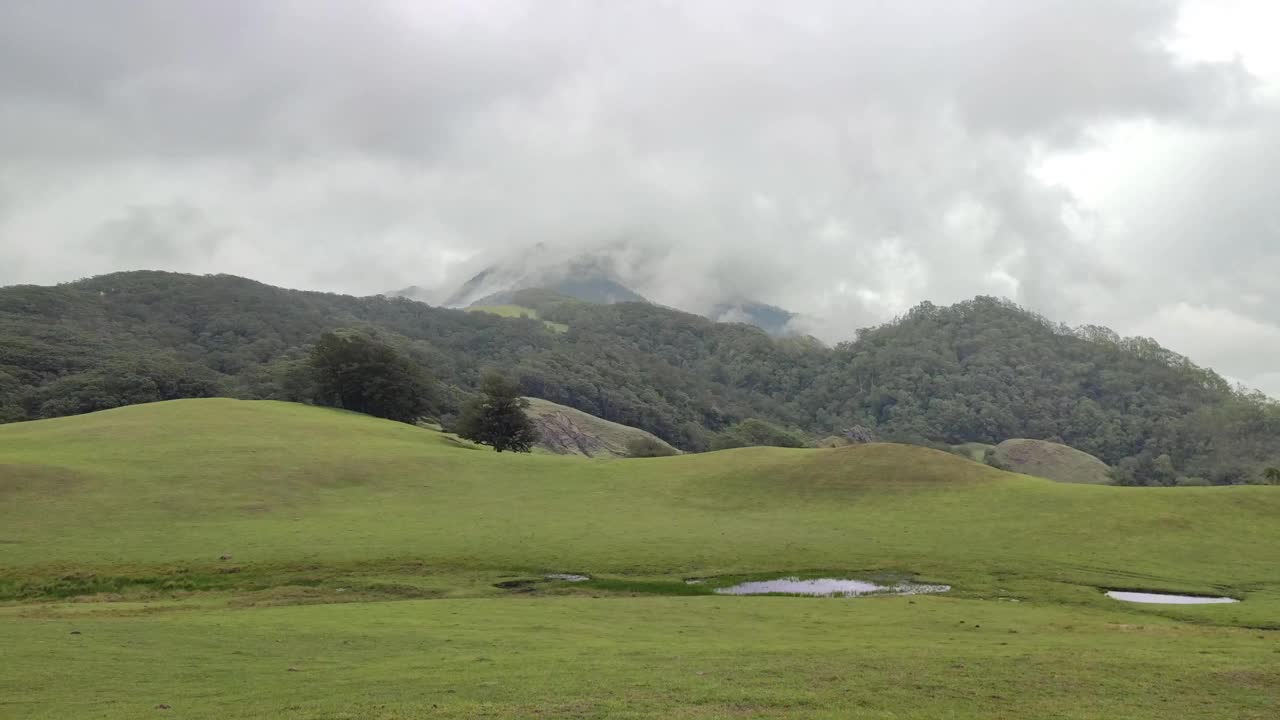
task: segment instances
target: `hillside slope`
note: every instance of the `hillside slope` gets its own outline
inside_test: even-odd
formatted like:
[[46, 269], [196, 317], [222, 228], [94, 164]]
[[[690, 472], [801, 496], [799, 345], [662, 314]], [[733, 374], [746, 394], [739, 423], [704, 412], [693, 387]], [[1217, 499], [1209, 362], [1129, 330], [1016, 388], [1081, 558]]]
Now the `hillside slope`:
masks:
[[[1149, 489], [1060, 484], [1014, 475], [925, 448], [880, 443], [833, 450], [758, 448], [645, 460], [591, 460], [564, 456], [500, 454], [468, 447], [434, 431], [338, 411], [287, 403], [209, 399], [150, 404], [73, 417], [0, 426], [0, 594], [35, 587], [101, 583], [114, 576], [211, 578], [210, 583], [269, 581], [254, 567], [270, 568], [271, 577], [294, 577], [309, 567], [340, 576], [402, 568], [407, 561], [447, 575], [455, 567], [482, 573], [567, 571], [606, 575], [684, 575], [774, 572], [818, 568], [910, 572], [971, 589], [1015, 587], [1028, 594], [1048, 592], [1049, 583], [1081, 583], [1075, 602], [1097, 602], [1094, 584], [1208, 591], [1234, 587], [1256, 599], [1228, 611], [1240, 619], [1273, 612], [1274, 549], [1280, 542], [1280, 490], [1270, 487]], [[224, 554], [244, 567], [244, 580], [218, 575]]]
[[1009, 439], [995, 446], [992, 456], [995, 466], [1011, 471], [1062, 482], [1100, 484], [1108, 484], [1111, 480], [1108, 466], [1096, 457], [1062, 444], [1032, 439]]
[[580, 455], [591, 457], [624, 457], [628, 455], [628, 443], [637, 440], [649, 439], [661, 446], [677, 451], [659, 438], [645, 431], [605, 420], [572, 408], [537, 398], [528, 398], [530, 405], [526, 412], [538, 428], [540, 437], [537, 446], [557, 454]]

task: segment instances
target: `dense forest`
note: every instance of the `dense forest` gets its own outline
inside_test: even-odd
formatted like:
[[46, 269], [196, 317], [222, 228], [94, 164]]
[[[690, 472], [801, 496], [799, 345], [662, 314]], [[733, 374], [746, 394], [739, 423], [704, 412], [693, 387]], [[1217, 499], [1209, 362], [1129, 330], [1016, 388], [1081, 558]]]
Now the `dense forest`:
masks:
[[[448, 424], [491, 367], [516, 377], [523, 392], [647, 430], [688, 451], [723, 445], [724, 434], [748, 419], [763, 420], [802, 436], [818, 437], [861, 424], [881, 438], [932, 444], [999, 441], [1017, 436], [1058, 440], [1096, 455], [1140, 483], [1192, 478], [1221, 483], [1257, 481], [1266, 466], [1280, 463], [1280, 409], [1272, 400], [1233, 388], [1219, 376], [1146, 339], [1125, 339], [1104, 328], [1059, 326], [1001, 299], [979, 298], [947, 307], [923, 303], [892, 323], [859, 331], [854, 340], [830, 349], [809, 338], [772, 338], [753, 326], [724, 324], [647, 303], [595, 305], [536, 290], [519, 292], [513, 301], [537, 310], [538, 320], [438, 308], [400, 298], [348, 296], [280, 289], [233, 276], [197, 276], [145, 271], [107, 275], [51, 287], [0, 287], [0, 422], [50, 417], [156, 400], [217, 395], [251, 398], [301, 399], [290, 379], [324, 331], [353, 328], [378, 335], [424, 367], [441, 385], [435, 413]], [[561, 333], [542, 321], [566, 324]]]

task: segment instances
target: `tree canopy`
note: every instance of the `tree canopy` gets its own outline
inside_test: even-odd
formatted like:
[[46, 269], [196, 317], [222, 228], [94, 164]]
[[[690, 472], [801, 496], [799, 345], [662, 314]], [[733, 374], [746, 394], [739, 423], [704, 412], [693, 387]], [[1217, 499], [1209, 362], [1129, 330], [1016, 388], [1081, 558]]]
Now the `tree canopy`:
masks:
[[431, 410], [433, 393], [430, 380], [419, 366], [387, 343], [362, 333], [339, 333], [327, 332], [321, 335], [310, 351], [309, 364], [314, 385], [313, 398], [316, 403], [413, 424]]
[[[108, 275], [52, 287], [0, 287], [0, 422], [98, 410], [106, 402], [143, 402], [179, 394], [215, 392], [243, 398], [307, 399], [302, 369], [321, 334], [347, 329], [374, 334], [438, 378], [438, 416], [449, 423], [480, 388], [480, 367], [507, 368], [522, 392], [651, 432], [683, 450], [707, 450], [721, 433], [751, 418], [821, 438], [860, 424], [883, 440], [951, 444], [1031, 438], [1062, 442], [1133, 471], [1135, 484], [1165, 483], [1170, 465], [1177, 480], [1262, 482], [1265, 468], [1280, 465], [1280, 407], [1265, 396], [1231, 387], [1224, 379], [1145, 338], [1122, 338], [1105, 328], [1059, 326], [1002, 299], [978, 298], [946, 307], [923, 303], [893, 322], [859, 331], [855, 339], [831, 349], [807, 338], [773, 339], [752, 326], [713, 323], [701, 317], [639, 302], [597, 306], [542, 291], [515, 292], [510, 302], [537, 310], [537, 320], [435, 308], [415, 301], [286, 290], [231, 276], [196, 276], [146, 271]], [[199, 383], [159, 384], [154, 392], [98, 392], [105, 369], [118, 363], [175, 368]], [[542, 319], [567, 326], [565, 333], [551, 330]]]
[[530, 402], [520, 394], [520, 386], [494, 371], [483, 376], [479, 395], [466, 404], [457, 422], [455, 429], [460, 436], [478, 443], [491, 446], [496, 451], [530, 452], [538, 437], [537, 428], [524, 412]]
[[797, 448], [806, 446], [805, 439], [802, 435], [790, 432], [757, 418], [749, 418], [717, 434], [713, 439], [711, 445], [715, 450], [755, 446], [768, 446]]

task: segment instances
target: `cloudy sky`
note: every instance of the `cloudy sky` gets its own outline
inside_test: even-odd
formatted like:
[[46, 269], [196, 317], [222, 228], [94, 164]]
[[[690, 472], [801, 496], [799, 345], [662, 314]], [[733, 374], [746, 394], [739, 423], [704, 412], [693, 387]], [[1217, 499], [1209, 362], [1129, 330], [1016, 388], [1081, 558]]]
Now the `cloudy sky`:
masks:
[[229, 0], [6, 0], [0, 4], [0, 283], [52, 283], [119, 269], [151, 268], [239, 274], [286, 286], [367, 294], [414, 283], [444, 295], [483, 264], [541, 242], [556, 248], [627, 247], [631, 283], [654, 300], [694, 309], [726, 296], [751, 297], [806, 313], [815, 334], [834, 341], [927, 299], [944, 304], [983, 293], [1007, 296], [1058, 321], [1107, 324], [1123, 333], [1149, 335], [1232, 378], [1280, 396], [1280, 49], [1274, 41], [1280, 10], [1274, 0], [919, 0], [907, 4], [860, 0], [417, 1]]

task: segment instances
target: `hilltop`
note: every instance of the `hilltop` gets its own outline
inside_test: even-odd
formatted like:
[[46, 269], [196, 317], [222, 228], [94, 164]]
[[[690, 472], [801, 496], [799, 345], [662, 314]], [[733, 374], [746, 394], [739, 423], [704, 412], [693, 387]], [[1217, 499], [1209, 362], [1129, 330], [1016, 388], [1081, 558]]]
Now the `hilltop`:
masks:
[[510, 299], [537, 319], [435, 308], [419, 302], [379, 296], [364, 298], [280, 289], [237, 277], [135, 272], [97, 277], [54, 287], [18, 286], [0, 289], [0, 421], [72, 414], [139, 402], [216, 395], [268, 399], [296, 399], [287, 379], [311, 343], [325, 330], [355, 327], [379, 333], [423, 365], [446, 387], [438, 413], [445, 422], [475, 387], [482, 368], [495, 367], [514, 374], [525, 393], [651, 433], [684, 450], [706, 450], [714, 434], [744, 419], [757, 418], [819, 438], [859, 424], [883, 439], [936, 445], [995, 444], [1011, 438], [1057, 439], [1113, 465], [1144, 469], [1166, 454], [1177, 476], [1226, 483], [1260, 479], [1262, 468], [1280, 464], [1280, 408], [1264, 397], [1237, 392], [1219, 376], [1146, 339], [1125, 339], [1098, 327], [1066, 328], [996, 298], [979, 298], [945, 308], [924, 303], [892, 323], [859, 331], [855, 339], [831, 349], [799, 338], [772, 338], [751, 326], [720, 323], [646, 303], [591, 304], [546, 291], [520, 291]]
[[[447, 307], [507, 306], [519, 303], [515, 299], [522, 293], [530, 291], [547, 293], [594, 304], [651, 303], [649, 299], [628, 285], [627, 270], [636, 264], [643, 265], [645, 259], [632, 257], [625, 244], [584, 251], [572, 251], [539, 244], [514, 252], [480, 270], [442, 299], [441, 304]], [[770, 335], [782, 337], [797, 334], [790, 324], [797, 316], [787, 310], [747, 298], [725, 297], [704, 310], [703, 316], [716, 322], [749, 324], [760, 328]], [[389, 296], [425, 301], [435, 300], [433, 293], [419, 286], [411, 286], [385, 293]]]

